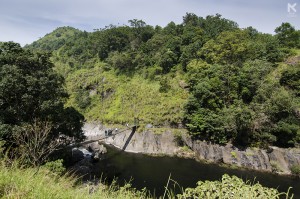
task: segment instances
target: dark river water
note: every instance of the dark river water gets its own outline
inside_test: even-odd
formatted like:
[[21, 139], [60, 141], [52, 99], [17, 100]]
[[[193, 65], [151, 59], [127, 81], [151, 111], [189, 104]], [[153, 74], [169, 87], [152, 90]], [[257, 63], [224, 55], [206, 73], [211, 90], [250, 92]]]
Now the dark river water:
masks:
[[[295, 194], [293, 198], [300, 198], [300, 179], [260, 172], [245, 170], [241, 170], [225, 168], [214, 164], [208, 164], [200, 163], [194, 160], [171, 157], [153, 157], [141, 154], [127, 153], [115, 148], [111, 146], [106, 146], [108, 151], [106, 158], [98, 163], [95, 175], [99, 177], [100, 176], [108, 182], [115, 178], [120, 185], [130, 181], [133, 187], [140, 189], [145, 187], [150, 191], [152, 195], [159, 196], [163, 195], [169, 176], [183, 188], [190, 187], [195, 187], [197, 182], [200, 180], [220, 180], [223, 174], [235, 175], [245, 180], [253, 181], [261, 183], [263, 186], [277, 188], [280, 192], [287, 191], [289, 187], [293, 187], [290, 191]], [[173, 188], [175, 183], [170, 183], [168, 188]], [[179, 192], [178, 186], [175, 187], [175, 192]]]

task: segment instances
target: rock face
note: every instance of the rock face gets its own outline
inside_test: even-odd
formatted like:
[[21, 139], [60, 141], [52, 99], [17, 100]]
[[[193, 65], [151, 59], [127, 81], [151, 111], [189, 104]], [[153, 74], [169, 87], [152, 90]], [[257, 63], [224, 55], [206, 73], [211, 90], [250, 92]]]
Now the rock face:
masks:
[[[129, 152], [142, 153], [154, 155], [160, 155], [181, 156], [185, 157], [189, 154], [188, 157], [193, 157], [199, 160], [203, 160], [216, 163], [222, 163], [263, 171], [275, 171], [282, 174], [291, 174], [290, 168], [295, 165], [300, 165], [300, 149], [296, 148], [290, 149], [284, 149], [276, 147], [270, 147], [270, 150], [266, 150], [253, 148], [248, 148], [244, 150], [241, 150], [229, 144], [225, 146], [216, 145], [203, 141], [197, 141], [193, 140], [187, 135], [182, 136], [182, 143], [189, 148], [194, 154], [188, 153], [183, 152], [182, 147], [178, 146], [177, 142], [173, 133], [169, 130], [167, 130], [161, 134], [155, 134], [151, 132], [151, 129], [146, 129], [143, 133], [134, 132], [128, 129], [119, 134], [105, 139], [105, 143], [110, 144]], [[91, 130], [92, 132], [86, 132], [86, 135], [99, 136], [105, 131], [101, 130], [97, 131], [99, 125], [93, 127], [90, 123], [87, 129]], [[89, 136], [88, 139], [93, 139]]]
[[107, 149], [101, 144], [98, 143], [100, 142], [93, 142], [88, 144], [83, 145], [84, 148], [89, 149], [87, 150], [91, 152], [91, 159], [94, 161], [98, 161], [102, 159], [103, 159], [104, 155], [107, 153]]
[[300, 165], [300, 149], [284, 149], [276, 147], [270, 147], [270, 150], [266, 150], [254, 148], [248, 148], [244, 150], [240, 150], [229, 144], [225, 146], [216, 145], [201, 141], [194, 141], [189, 137], [185, 135], [184, 140], [185, 144], [191, 148], [196, 153], [196, 157], [199, 159], [217, 163], [223, 163], [257, 170], [268, 171], [275, 171], [279, 173], [286, 174], [290, 174], [290, 168], [295, 165]]
[[[139, 133], [135, 132], [131, 137], [129, 136], [133, 133], [130, 131], [126, 131], [122, 133], [105, 139], [106, 144], [111, 144], [119, 148], [129, 152], [141, 153], [154, 154], [159, 154], [174, 155], [178, 151], [178, 147], [174, 141], [174, 136], [171, 132], [167, 131], [165, 133], [161, 134], [154, 134], [150, 132], [152, 131], [145, 131], [141, 133]], [[128, 143], [127, 145], [125, 144]]]

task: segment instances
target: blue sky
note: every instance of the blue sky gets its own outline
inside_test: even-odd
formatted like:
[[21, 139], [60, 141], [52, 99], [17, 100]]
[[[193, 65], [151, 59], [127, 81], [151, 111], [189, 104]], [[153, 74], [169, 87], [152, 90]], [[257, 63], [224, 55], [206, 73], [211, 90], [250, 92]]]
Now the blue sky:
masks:
[[[300, 29], [300, 0], [197, 0], [97, 0], [0, 0], [0, 41], [13, 41], [23, 44], [29, 44], [60, 26], [71, 26], [83, 30], [92, 31], [110, 24], [126, 24], [129, 19], [143, 19], [147, 24], [164, 26], [170, 22], [181, 23], [182, 19], [186, 12], [191, 12], [203, 17], [219, 13], [224, 17], [235, 21], [239, 24], [241, 28], [252, 26], [262, 32], [271, 33], [283, 22], [289, 22], [298, 29]], [[297, 4], [294, 11], [288, 12], [288, 3], [291, 5]]]

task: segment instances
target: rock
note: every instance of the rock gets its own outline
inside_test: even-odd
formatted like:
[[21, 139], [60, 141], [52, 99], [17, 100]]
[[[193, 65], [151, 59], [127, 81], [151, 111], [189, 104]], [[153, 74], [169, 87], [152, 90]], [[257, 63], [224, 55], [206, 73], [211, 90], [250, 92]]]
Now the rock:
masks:
[[106, 154], [107, 152], [107, 150], [105, 146], [104, 145], [100, 145], [98, 152], [100, 154]]
[[94, 162], [97, 162], [104, 157], [102, 156], [107, 153], [107, 150], [105, 146], [101, 144], [98, 143], [100, 142], [93, 142], [91, 143], [90, 143], [86, 145], [85, 144], [85, 148], [89, 148], [88, 149], [91, 153], [91, 157]]
[[175, 155], [179, 149], [176, 144], [174, 135], [172, 132], [166, 131], [165, 133], [159, 134], [155, 134], [148, 130], [140, 133], [136, 132], [132, 135], [131, 129], [127, 131], [125, 131], [122, 133], [108, 138], [104, 141], [108, 144], [111, 144], [126, 151], [131, 152], [151, 154], [160, 155], [162, 154], [167, 155]]
[[92, 155], [92, 159], [94, 162], [98, 162], [99, 160], [103, 159], [104, 156], [107, 152], [106, 146], [105, 148], [103, 145], [99, 145], [99, 146], [96, 151], [94, 151]]
[[100, 154], [98, 152], [94, 152], [92, 155], [92, 159], [94, 162], [98, 162], [100, 159]]
[[93, 164], [91, 163], [91, 159], [85, 158], [81, 160], [71, 167], [71, 170], [75, 172], [76, 174], [80, 176], [89, 178], [92, 172]]
[[190, 88], [189, 87], [189, 86], [184, 80], [180, 80], [179, 82], [179, 86], [184, 89]]
[[73, 148], [72, 151], [72, 162], [78, 162], [86, 158], [91, 158], [92, 154], [92, 153], [87, 150], [83, 148]]
[[152, 124], [148, 124], [144, 127], [149, 129], [154, 127], [153, 126]]
[[73, 148], [72, 151], [72, 162], [78, 162], [84, 159], [84, 153], [80, 150], [77, 148]]
[[99, 142], [95, 141], [97, 142], [93, 142], [85, 145], [84, 147], [88, 149], [89, 151], [94, 152], [100, 152], [98, 153], [103, 154], [107, 153], [107, 149], [103, 146], [105, 145], [99, 144]]
[[285, 63], [289, 65], [297, 65], [300, 61], [300, 56], [293, 56], [295, 57], [291, 57], [286, 60]]

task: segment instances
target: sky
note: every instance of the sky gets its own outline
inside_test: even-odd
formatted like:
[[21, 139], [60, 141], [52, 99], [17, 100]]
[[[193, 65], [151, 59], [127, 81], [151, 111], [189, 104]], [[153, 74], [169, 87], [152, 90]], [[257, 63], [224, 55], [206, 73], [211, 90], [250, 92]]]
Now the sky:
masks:
[[252, 26], [261, 32], [273, 34], [276, 27], [280, 26], [282, 22], [290, 22], [296, 29], [300, 29], [300, 0], [201, 0], [0, 0], [0, 41], [13, 41], [23, 45], [32, 43], [58, 27], [67, 26], [71, 26], [81, 30], [92, 31], [106, 26], [111, 24], [118, 25], [128, 24], [128, 20], [133, 19], [140, 19], [153, 26], [158, 25], [163, 27], [172, 21], [178, 24], [182, 23], [182, 17], [188, 12], [204, 17], [218, 13], [222, 15], [223, 17], [237, 22], [241, 28]]

